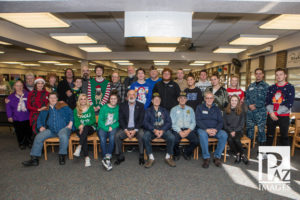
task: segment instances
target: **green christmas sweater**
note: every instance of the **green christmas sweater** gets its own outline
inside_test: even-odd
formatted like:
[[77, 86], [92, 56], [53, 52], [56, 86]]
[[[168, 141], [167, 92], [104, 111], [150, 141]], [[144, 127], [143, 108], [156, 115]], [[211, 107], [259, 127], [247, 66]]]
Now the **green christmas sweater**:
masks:
[[95, 78], [91, 78], [88, 83], [88, 94], [87, 92], [89, 103], [90, 101], [90, 105], [92, 105], [96, 107], [99, 106], [101, 107], [106, 104], [109, 98], [111, 88], [110, 85], [109, 81], [104, 79], [104, 77], [102, 81], [98, 82]]
[[86, 111], [80, 116], [78, 116], [78, 112], [76, 107], [73, 112], [74, 114], [74, 126], [75, 126], [77, 130], [81, 124], [83, 125], [87, 125], [92, 126], [96, 131], [96, 122], [94, 108], [91, 106], [90, 106], [87, 111]]
[[113, 130], [114, 129], [119, 127], [119, 106], [117, 105], [116, 107], [112, 108], [105, 104], [101, 109], [99, 115], [98, 124], [98, 128], [99, 128], [107, 132], [109, 129], [110, 126]]

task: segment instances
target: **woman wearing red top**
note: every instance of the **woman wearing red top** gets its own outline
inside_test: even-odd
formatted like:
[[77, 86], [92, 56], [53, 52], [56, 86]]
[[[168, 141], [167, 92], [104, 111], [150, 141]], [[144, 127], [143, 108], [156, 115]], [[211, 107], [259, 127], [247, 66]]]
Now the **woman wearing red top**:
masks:
[[39, 77], [37, 77], [34, 82], [34, 88], [28, 95], [27, 107], [30, 112], [30, 124], [35, 135], [38, 133], [38, 130], [36, 129], [37, 121], [39, 114], [40, 111], [45, 110], [48, 103], [48, 94], [49, 94], [45, 89], [44, 84], [45, 86], [45, 81], [43, 78]]
[[227, 87], [227, 91], [229, 98], [233, 95], [235, 95], [239, 96], [241, 104], [243, 104], [244, 100], [244, 92], [243, 90], [239, 88], [239, 77], [236, 75], [232, 75], [230, 81], [230, 85], [228, 89]]

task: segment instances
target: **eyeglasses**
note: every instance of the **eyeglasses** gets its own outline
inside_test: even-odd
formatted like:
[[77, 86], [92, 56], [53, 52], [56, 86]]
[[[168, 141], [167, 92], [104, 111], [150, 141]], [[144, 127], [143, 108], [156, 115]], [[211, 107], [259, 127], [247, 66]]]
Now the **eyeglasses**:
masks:
[[205, 99], [214, 99], [214, 97], [205, 97]]

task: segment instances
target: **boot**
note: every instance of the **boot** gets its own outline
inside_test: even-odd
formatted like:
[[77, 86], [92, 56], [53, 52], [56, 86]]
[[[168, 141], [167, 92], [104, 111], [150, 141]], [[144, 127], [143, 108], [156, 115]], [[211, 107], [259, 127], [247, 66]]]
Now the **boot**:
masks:
[[59, 165], [65, 165], [65, 155], [59, 155]]
[[237, 153], [235, 163], [239, 164], [241, 161], [241, 156], [242, 155], [238, 154]]
[[23, 166], [27, 167], [32, 166], [38, 166], [39, 164], [39, 158], [34, 156], [31, 156], [31, 159], [27, 161], [22, 162]]

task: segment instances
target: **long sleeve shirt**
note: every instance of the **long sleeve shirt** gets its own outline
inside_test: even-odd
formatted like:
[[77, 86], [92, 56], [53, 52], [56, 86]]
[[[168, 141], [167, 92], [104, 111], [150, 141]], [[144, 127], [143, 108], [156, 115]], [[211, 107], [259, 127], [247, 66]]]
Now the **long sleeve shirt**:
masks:
[[223, 119], [221, 111], [214, 103], [211, 108], [208, 108], [204, 102], [203, 104], [199, 105], [196, 110], [196, 123], [199, 128], [204, 130], [212, 128], [217, 130], [218, 131], [222, 129], [223, 125]]
[[194, 130], [195, 126], [196, 126], [195, 115], [193, 108], [189, 106], [185, 105], [185, 107], [183, 108], [179, 105], [178, 105], [171, 109], [172, 128], [174, 131], [179, 132], [180, 132], [182, 128], [186, 128], [192, 130]]

